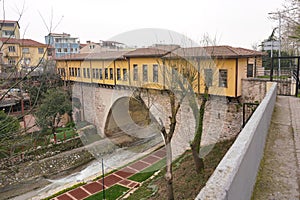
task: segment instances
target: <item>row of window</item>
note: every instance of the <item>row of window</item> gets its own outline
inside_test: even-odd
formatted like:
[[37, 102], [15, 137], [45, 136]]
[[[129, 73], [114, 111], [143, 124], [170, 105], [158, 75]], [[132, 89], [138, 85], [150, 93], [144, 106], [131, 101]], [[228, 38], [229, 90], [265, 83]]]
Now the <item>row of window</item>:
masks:
[[[23, 58], [20, 63], [23, 65], [28, 66], [31, 64], [31, 58]], [[17, 64], [16, 59], [12, 58], [8, 58], [8, 64], [12, 65], [16, 65]], [[45, 62], [45, 59], [43, 58], [39, 58], [39, 62]]]
[[[102, 68], [93, 68], [91, 71], [90, 68], [82, 68], [83, 78], [90, 78], [102, 80], [104, 79], [109, 80], [113, 80], [114, 78], [114, 73], [113, 68], [106, 68], [103, 70]], [[227, 69], [219, 69], [219, 87], [227, 87], [228, 81], [227, 79], [228, 77]], [[126, 68], [117, 68], [116, 71], [116, 80], [120, 80], [127, 81], [128, 79], [128, 73]], [[208, 87], [212, 86], [213, 82], [213, 70], [211, 69], [205, 69], [204, 72], [205, 82]], [[81, 77], [81, 68], [69, 68], [69, 75], [72, 77]], [[148, 65], [144, 64], [143, 66], [142, 64], [142, 81], [144, 82], [148, 82]], [[154, 63], [153, 68], [153, 76], [151, 81], [154, 82], [158, 82], [158, 65]], [[134, 64], [133, 67], [133, 80], [135, 81], [139, 81], [138, 65]], [[178, 80], [178, 76], [177, 69], [176, 68], [172, 68], [172, 80], [174, 81]], [[65, 76], [65, 69], [59, 67], [58, 72], [61, 76]], [[104, 70], [104, 74], [103, 73]]]
[[68, 48], [70, 49], [66, 48], [58, 48], [56, 49], [57, 53], [63, 53], [61, 52], [65, 53], [69, 52], [73, 53], [77, 53], [78, 52], [78, 48]]
[[[99, 69], [94, 67], [90, 73], [90, 68], [82, 68], [83, 76], [83, 78], [89, 78], [92, 76], [93, 79], [98, 79], [102, 80], [103, 78], [103, 69], [101, 68]], [[123, 76], [123, 81], [127, 81], [128, 79], [128, 75], [127, 70], [126, 68], [120, 69], [121, 68], [117, 68], [116, 79], [118, 80], [122, 80], [121, 75], [121, 69], [122, 71]], [[114, 78], [113, 68], [105, 68], [104, 71], [104, 79], [111, 80], [115, 79]], [[70, 68], [69, 71], [69, 75], [72, 77], [81, 77], [81, 68]], [[58, 72], [59, 72], [60, 75], [65, 76], [65, 70], [60, 68]]]
[[[142, 66], [142, 79], [144, 82], [148, 82], [148, 65], [144, 64]], [[157, 64], [153, 64], [153, 74], [152, 81], [154, 82], [158, 82], [158, 66]], [[138, 70], [138, 66], [139, 65], [135, 64], [133, 66], [133, 79], [134, 81], [138, 81], [139, 80], [138, 73], [139, 75]]]
[[[90, 78], [92, 74], [92, 79], [98, 79], [102, 80], [103, 78], [103, 69], [93, 68], [91, 72], [90, 73], [90, 68], [82, 68], [83, 74], [83, 78]], [[128, 75], [127, 68], [117, 68], [116, 71], [116, 80], [120, 80], [127, 81], [128, 79]], [[114, 80], [114, 75], [113, 68], [105, 68], [104, 71], [104, 79], [110, 80]], [[81, 68], [70, 68], [69, 71], [69, 75], [72, 77], [81, 77]], [[152, 81], [154, 82], [158, 82], [158, 65], [154, 63], [153, 68], [153, 74]], [[145, 82], [149, 81], [148, 80], [148, 65], [143, 65], [142, 69], [143, 71], [143, 75], [142, 80]], [[138, 65], [134, 64], [133, 67], [133, 78], [134, 82], [139, 80], [138, 73]], [[59, 71], [60, 75], [65, 76], [65, 72]], [[122, 77], [121, 75], [122, 72]]]
[[[227, 88], [227, 69], [219, 69], [219, 87], [223, 87]], [[206, 86], [208, 87], [212, 86], [213, 82], [213, 70], [211, 69], [204, 69], [204, 73], [205, 81]]]
[[[8, 46], [8, 51], [11, 52], [16, 52], [16, 46]], [[29, 48], [22, 48], [22, 53], [26, 53], [24, 54], [30, 53]], [[43, 54], [44, 52], [44, 48], [38, 48], [38, 52], [39, 54]]]

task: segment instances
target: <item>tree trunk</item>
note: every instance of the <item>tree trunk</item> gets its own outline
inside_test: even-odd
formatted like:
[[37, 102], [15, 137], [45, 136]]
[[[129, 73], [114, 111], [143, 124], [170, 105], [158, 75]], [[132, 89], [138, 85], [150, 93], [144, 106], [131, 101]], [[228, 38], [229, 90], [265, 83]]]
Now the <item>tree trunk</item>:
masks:
[[172, 151], [171, 147], [170, 140], [167, 138], [165, 142], [166, 152], [166, 173], [165, 177], [167, 184], [168, 200], [174, 200], [173, 184], [172, 167]]
[[195, 167], [195, 169], [198, 174], [202, 172], [201, 171], [205, 170], [204, 169], [204, 163], [203, 158], [200, 157], [199, 152], [198, 150], [197, 152], [197, 148], [193, 145], [191, 145], [191, 148], [194, 161]]
[[195, 167], [196, 172], [199, 173], [204, 170], [204, 163], [203, 158], [200, 157], [200, 152], [202, 135], [203, 133], [203, 124], [205, 109], [206, 103], [208, 100], [208, 92], [206, 87], [205, 92], [200, 106], [199, 113], [199, 117], [197, 129], [192, 143], [191, 144], [191, 148], [193, 156]]

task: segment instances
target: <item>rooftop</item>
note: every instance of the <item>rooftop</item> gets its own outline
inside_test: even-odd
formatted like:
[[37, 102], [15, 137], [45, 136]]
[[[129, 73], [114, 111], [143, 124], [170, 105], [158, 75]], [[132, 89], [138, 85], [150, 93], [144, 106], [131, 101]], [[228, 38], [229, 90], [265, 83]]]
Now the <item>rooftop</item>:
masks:
[[203, 57], [222, 58], [232, 58], [247, 57], [262, 56], [266, 54], [263, 52], [248, 49], [237, 47], [233, 47], [225, 45], [223, 46], [213, 46], [199, 47], [181, 48], [177, 49], [174, 51], [169, 55], [166, 56], [171, 57]]
[[20, 29], [20, 27], [18, 21], [12, 20], [0, 20], [0, 24], [11, 23], [16, 23]]
[[110, 50], [108, 51], [100, 51], [92, 53], [81, 53], [67, 56], [59, 58], [58, 60], [72, 60], [95, 59], [118, 59], [122, 58], [143, 57], [153, 57], [176, 58], [180, 57], [187, 58], [206, 57], [219, 58], [237, 58], [246, 57], [246, 58], [265, 55], [265, 53], [263, 52], [242, 48], [238, 47], [224, 46], [215, 46], [199, 47], [181, 48], [175, 45], [171, 45], [169, 46], [159, 46], [143, 48], [139, 48], [134, 50], [124, 51], [114, 51]]
[[102, 52], [90, 53], [84, 53], [72, 54], [57, 58], [56, 60], [86, 60], [84, 59], [91, 60], [107, 60], [118, 59], [122, 59], [124, 58], [124, 54], [125, 54], [129, 51], [100, 51]]
[[7, 38], [0, 38], [0, 41], [7, 44], [18, 44], [22, 46], [40, 47], [47, 47], [47, 45], [33, 40], [31, 39], [23, 39]]

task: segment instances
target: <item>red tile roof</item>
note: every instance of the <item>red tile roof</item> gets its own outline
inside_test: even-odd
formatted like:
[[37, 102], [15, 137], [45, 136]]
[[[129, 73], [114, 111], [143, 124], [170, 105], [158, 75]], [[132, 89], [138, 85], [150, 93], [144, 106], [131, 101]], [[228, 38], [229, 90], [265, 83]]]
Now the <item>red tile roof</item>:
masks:
[[7, 23], [16, 23], [20, 29], [20, 27], [18, 21], [10, 20], [0, 20], [0, 24]]
[[31, 39], [23, 39], [7, 38], [0, 38], [0, 41], [7, 44], [19, 44], [21, 46], [39, 47], [47, 47], [47, 45], [42, 43], [40, 43]]
[[178, 48], [172, 51], [167, 50], [153, 47], [144, 48], [140, 48], [130, 51], [107, 51], [91, 53], [85, 53], [73, 54], [58, 58], [56, 60], [86, 60], [84, 59], [94, 60], [117, 59], [121, 59], [133, 57], [153, 57], [176, 58], [180, 57], [187, 58], [206, 57], [219, 58], [234, 58], [262, 56], [266, 54], [263, 52], [248, 49], [231, 47], [232, 46], [209, 46], [207, 47], [200, 47], [182, 48]]
[[247, 57], [262, 56], [266, 54], [263, 52], [247, 49], [243, 48], [239, 48], [228, 46], [209, 46], [205, 47], [201, 47], [181, 48], [174, 51], [169, 55], [165, 56], [168, 57], [205, 57], [224, 58], [232, 58]]
[[129, 52], [124, 55], [126, 57], [154, 57], [152, 56], [156, 57], [160, 57], [166, 55], [169, 51], [157, 48], [139, 48], [135, 50]]
[[56, 58], [56, 60], [86, 60], [84, 59], [91, 60], [105, 60], [120, 59], [124, 59], [124, 54], [125, 54], [129, 51], [102, 51], [104, 52], [88, 53], [80, 53], [67, 55], [62, 57]]

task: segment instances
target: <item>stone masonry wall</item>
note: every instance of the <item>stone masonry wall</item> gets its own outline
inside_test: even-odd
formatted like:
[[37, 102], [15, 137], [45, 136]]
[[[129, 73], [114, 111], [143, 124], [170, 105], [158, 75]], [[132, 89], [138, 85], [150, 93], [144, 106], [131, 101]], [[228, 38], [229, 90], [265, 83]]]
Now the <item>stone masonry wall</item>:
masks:
[[[242, 110], [240, 104], [228, 102], [226, 97], [211, 96], [210, 100], [207, 103], [204, 121], [204, 127], [202, 145], [214, 143], [220, 140], [231, 138], [237, 135], [241, 129], [242, 119]], [[103, 131], [107, 115], [115, 100], [123, 96], [128, 96], [132, 95], [133, 91], [123, 89], [117, 92], [116, 89], [104, 88], [85, 84], [74, 86], [73, 92], [73, 96], [80, 100], [82, 107], [81, 113], [83, 114], [82, 118], [96, 126], [98, 131]], [[184, 101], [177, 116], [177, 125], [174, 137], [175, 137], [177, 141], [174, 145], [178, 146], [182, 145], [182, 148], [189, 148], [189, 143], [193, 138], [195, 130], [195, 121], [190, 107], [189, 106], [187, 101]], [[158, 122], [160, 118], [168, 129], [169, 119], [171, 109], [168, 94], [165, 92], [157, 91], [153, 92], [149, 95], [146, 91], [142, 91], [142, 97], [146, 105], [150, 107], [150, 111]]]
[[[271, 82], [267, 79], [248, 78], [242, 80], [242, 102], [258, 102], [260, 103], [264, 98], [267, 92], [268, 88], [268, 84]], [[277, 84], [277, 94], [282, 95], [292, 95], [293, 88], [296, 85], [291, 82], [293, 81], [284, 81], [276, 80]]]

